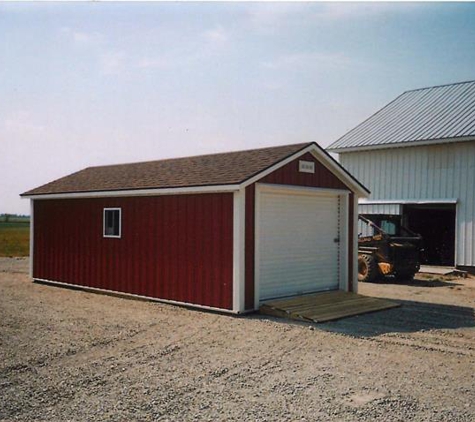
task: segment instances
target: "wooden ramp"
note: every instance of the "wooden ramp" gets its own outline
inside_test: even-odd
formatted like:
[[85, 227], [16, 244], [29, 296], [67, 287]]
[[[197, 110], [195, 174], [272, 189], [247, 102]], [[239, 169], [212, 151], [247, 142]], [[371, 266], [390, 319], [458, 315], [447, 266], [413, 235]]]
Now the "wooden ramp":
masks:
[[400, 304], [389, 300], [370, 297], [348, 292], [338, 291], [333, 291], [329, 292], [324, 292], [268, 301], [263, 303], [260, 307], [260, 313], [268, 315], [299, 320], [309, 321], [319, 323], [381, 310], [388, 309], [400, 306]]

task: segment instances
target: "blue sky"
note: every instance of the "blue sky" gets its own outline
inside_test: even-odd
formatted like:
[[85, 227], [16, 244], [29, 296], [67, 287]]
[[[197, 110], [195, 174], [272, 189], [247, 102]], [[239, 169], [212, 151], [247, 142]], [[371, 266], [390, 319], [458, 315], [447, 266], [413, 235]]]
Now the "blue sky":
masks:
[[475, 4], [466, 3], [57, 3], [0, 3], [0, 212], [29, 213], [29, 202], [18, 198], [19, 193], [88, 166], [156, 159], [311, 141], [316, 141], [325, 147], [405, 90], [475, 79]]

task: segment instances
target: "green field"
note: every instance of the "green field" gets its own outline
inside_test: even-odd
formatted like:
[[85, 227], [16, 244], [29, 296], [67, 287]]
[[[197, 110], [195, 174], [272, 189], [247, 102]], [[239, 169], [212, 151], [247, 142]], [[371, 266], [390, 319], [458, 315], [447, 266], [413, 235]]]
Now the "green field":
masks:
[[19, 222], [15, 221], [9, 222], [4, 222], [0, 221], [0, 257], [12, 257], [29, 256], [29, 222]]

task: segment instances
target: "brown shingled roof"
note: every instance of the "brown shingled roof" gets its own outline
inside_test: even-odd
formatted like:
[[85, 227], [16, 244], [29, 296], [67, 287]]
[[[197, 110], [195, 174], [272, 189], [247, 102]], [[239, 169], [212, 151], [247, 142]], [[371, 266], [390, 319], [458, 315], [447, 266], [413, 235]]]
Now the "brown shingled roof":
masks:
[[250, 150], [172, 159], [136, 163], [90, 167], [23, 193], [21, 196], [59, 193], [105, 191], [202, 186], [234, 184], [238, 184], [293, 154], [312, 144], [310, 143], [297, 144]]

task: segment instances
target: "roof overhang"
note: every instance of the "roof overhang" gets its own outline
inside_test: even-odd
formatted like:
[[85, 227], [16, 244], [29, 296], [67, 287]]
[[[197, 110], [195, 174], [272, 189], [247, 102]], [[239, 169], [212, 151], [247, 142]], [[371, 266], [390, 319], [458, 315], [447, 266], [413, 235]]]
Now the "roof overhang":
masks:
[[211, 185], [184, 187], [156, 188], [141, 189], [111, 190], [53, 193], [21, 195], [22, 198], [35, 199], [63, 199], [86, 198], [113, 197], [150, 196], [163, 195], [192, 194], [201, 193], [221, 193], [238, 191], [255, 182], [301, 156], [307, 153], [311, 153], [317, 160], [331, 172], [337, 176], [345, 185], [359, 197], [369, 197], [370, 191], [364, 186], [345, 169], [322, 148], [313, 141], [305, 147], [241, 182], [236, 184]]
[[98, 191], [72, 192], [24, 195], [21, 195], [22, 198], [35, 199], [63, 199], [86, 198], [113, 197], [127, 197], [144, 196], [167, 195], [206, 193], [221, 193], [238, 191], [240, 186], [236, 184], [230, 184], [228, 185], [212, 185], [188, 187], [164, 188], [136, 189], [120, 190]]
[[361, 146], [350, 147], [344, 148], [328, 148], [327, 151], [334, 153], [341, 154], [353, 152], [394, 148], [413, 147], [420, 146], [437, 145], [451, 143], [466, 142], [475, 141], [475, 136], [468, 136], [464, 137], [444, 138], [428, 140], [412, 141], [401, 142], [395, 143], [377, 144]]
[[359, 197], [367, 197], [370, 195], [370, 191], [355, 178], [342, 166], [334, 159], [322, 148], [317, 143], [313, 142], [312, 143], [281, 161], [258, 173], [242, 183], [242, 187], [245, 187], [257, 181], [294, 160], [307, 153], [311, 153], [317, 160], [340, 179], [351, 190]]

